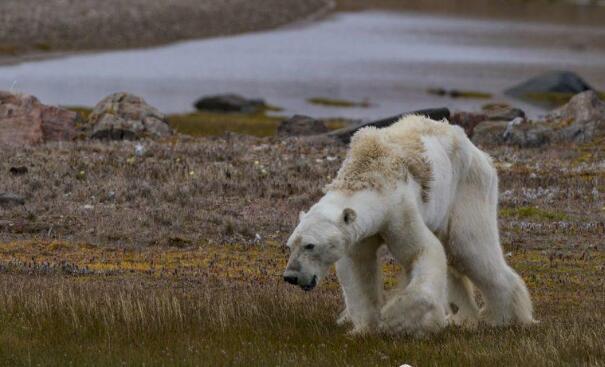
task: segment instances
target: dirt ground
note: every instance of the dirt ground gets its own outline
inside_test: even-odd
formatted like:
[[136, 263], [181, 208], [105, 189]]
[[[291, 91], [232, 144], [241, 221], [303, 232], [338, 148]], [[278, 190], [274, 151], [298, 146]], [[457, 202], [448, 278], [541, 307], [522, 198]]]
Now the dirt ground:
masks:
[[[285, 140], [272, 137], [258, 138], [231, 134], [221, 137], [178, 137], [166, 142], [84, 142], [52, 144], [31, 148], [13, 148], [0, 150], [0, 171], [3, 175], [0, 190], [24, 196], [26, 204], [3, 209], [0, 215], [0, 241], [7, 242], [21, 240], [62, 241], [134, 248], [153, 246], [196, 246], [203, 243], [225, 244], [229, 243], [250, 244], [268, 240], [283, 242], [295, 223], [297, 212], [308, 208], [321, 195], [323, 186], [334, 176], [346, 152], [346, 146], [328, 140], [292, 138]], [[605, 211], [605, 179], [604, 153], [600, 141], [589, 145], [551, 149], [531, 149], [499, 148], [491, 151], [500, 173], [500, 207], [502, 239], [505, 247], [512, 249], [605, 249], [604, 233]], [[27, 167], [27, 174], [10, 174], [11, 167]], [[134, 154], [137, 143], [145, 149], [141, 156]]]

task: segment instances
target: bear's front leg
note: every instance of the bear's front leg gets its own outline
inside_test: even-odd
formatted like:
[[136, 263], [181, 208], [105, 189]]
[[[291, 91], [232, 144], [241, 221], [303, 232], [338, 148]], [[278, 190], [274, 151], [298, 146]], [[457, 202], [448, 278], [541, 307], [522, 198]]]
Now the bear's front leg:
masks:
[[377, 250], [383, 242], [377, 237], [371, 237], [351, 246], [350, 252], [336, 263], [337, 275], [343, 291], [346, 308], [341, 314], [337, 322], [340, 323], [353, 322], [353, 333], [358, 334], [378, 330], [380, 318], [380, 309], [383, 303], [383, 286], [382, 275], [377, 256]]
[[392, 254], [408, 272], [408, 278], [409, 282], [405, 288], [390, 299], [383, 308], [381, 312], [381, 330], [388, 333], [401, 333], [419, 336], [438, 331], [447, 325], [446, 313], [447, 297], [447, 265], [445, 252], [440, 242], [421, 220], [417, 212], [407, 213], [406, 219], [392, 224], [385, 236], [389, 248]]

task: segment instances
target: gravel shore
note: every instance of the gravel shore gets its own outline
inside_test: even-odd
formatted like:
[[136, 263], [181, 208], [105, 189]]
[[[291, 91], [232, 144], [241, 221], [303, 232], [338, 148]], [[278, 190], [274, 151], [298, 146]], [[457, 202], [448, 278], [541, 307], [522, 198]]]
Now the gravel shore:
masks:
[[140, 47], [150, 46], [185, 39], [226, 35], [268, 29], [316, 15], [333, 6], [331, 0], [204, 0], [105, 0], [101, 2], [94, 0], [5, 0], [0, 3], [0, 63], [25, 55], [47, 54], [51, 52]]

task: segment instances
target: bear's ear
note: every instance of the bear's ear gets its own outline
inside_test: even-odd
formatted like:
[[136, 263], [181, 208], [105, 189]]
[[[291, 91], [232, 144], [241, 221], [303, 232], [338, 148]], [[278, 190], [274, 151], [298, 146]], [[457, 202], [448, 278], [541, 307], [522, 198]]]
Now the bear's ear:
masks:
[[303, 211], [300, 211], [299, 214], [299, 221], [302, 221], [303, 217], [307, 214]]
[[356, 213], [353, 209], [349, 208], [347, 208], [343, 210], [343, 215], [342, 213], [343, 220], [345, 224], [349, 224], [355, 221], [356, 217]]

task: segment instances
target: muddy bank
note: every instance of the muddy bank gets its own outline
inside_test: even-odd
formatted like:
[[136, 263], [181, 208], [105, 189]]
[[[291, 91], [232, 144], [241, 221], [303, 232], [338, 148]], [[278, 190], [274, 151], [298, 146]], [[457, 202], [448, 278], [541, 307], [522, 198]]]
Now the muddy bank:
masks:
[[406, 1], [392, 0], [377, 0], [370, 2], [359, 0], [338, 0], [338, 11], [382, 10], [395, 11], [417, 12], [469, 18], [481, 18], [499, 20], [512, 20], [586, 26], [590, 25], [597, 26], [602, 25], [605, 18], [605, 8], [603, 1], [563, 0], [493, 0], [489, 1], [481, 0], [452, 0], [448, 1], [436, 0], [410, 0]]
[[42, 2], [35, 0], [8, 0], [0, 2], [0, 63], [19, 61], [18, 56], [39, 57], [63, 51], [132, 48], [156, 45], [186, 39], [226, 35], [268, 29], [316, 15], [331, 7], [332, 0], [260, 0], [256, 1], [238, 0], [207, 1], [185, 0], [164, 1], [160, 0], [108, 0], [101, 2], [93, 0], [49, 0]]

